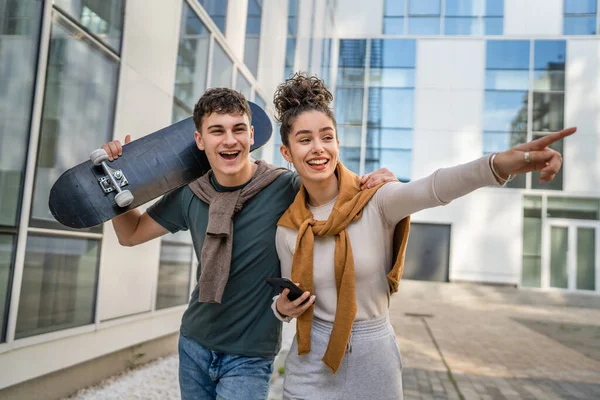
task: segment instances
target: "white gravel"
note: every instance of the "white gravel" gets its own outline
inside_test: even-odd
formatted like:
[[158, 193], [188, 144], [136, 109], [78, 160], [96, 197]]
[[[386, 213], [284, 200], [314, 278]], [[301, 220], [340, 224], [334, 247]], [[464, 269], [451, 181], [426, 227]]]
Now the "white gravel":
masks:
[[[80, 390], [64, 400], [123, 400], [128, 399], [159, 400], [176, 400], [181, 398], [178, 385], [178, 358], [176, 354], [168, 357], [162, 358], [110, 378], [97, 385]], [[282, 350], [275, 361], [274, 371], [268, 400], [280, 400], [282, 396], [283, 377], [279, 372], [283, 365], [284, 360], [295, 333], [295, 323], [284, 324]]]

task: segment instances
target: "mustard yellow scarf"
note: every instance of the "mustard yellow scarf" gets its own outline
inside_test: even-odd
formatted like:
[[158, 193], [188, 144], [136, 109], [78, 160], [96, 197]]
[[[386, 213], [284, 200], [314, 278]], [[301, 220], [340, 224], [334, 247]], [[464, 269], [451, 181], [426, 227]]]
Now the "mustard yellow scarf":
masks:
[[[322, 360], [336, 374], [344, 357], [357, 310], [355, 287], [355, 272], [352, 248], [346, 228], [349, 224], [362, 216], [362, 210], [383, 184], [370, 189], [361, 190], [360, 178], [340, 163], [336, 167], [336, 173], [338, 178], [339, 196], [328, 219], [324, 221], [315, 221], [307, 205], [307, 195], [303, 185], [292, 204], [279, 220], [277, 225], [297, 230], [298, 233], [292, 267], [292, 280], [299, 283], [302, 289], [314, 293], [313, 276], [314, 236], [335, 236], [334, 266], [337, 291], [337, 306], [332, 331], [327, 349]], [[397, 225], [394, 240], [396, 259], [393, 267], [387, 277], [391, 293], [397, 292], [403, 267], [411, 217], [406, 217]], [[310, 335], [314, 310], [313, 306], [298, 318], [297, 327], [298, 355], [308, 354], [311, 348]]]

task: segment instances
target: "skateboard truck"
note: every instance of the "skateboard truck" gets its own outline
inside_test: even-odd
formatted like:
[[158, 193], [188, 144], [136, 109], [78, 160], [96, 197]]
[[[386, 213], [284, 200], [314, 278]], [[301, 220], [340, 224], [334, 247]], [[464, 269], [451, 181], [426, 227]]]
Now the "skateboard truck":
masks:
[[122, 171], [111, 168], [105, 163], [108, 161], [108, 155], [104, 149], [95, 149], [90, 155], [90, 159], [95, 166], [101, 166], [106, 174], [106, 176], [98, 179], [100, 185], [105, 194], [107, 194], [113, 191], [118, 191], [115, 197], [115, 201], [119, 207], [126, 207], [132, 203], [134, 198], [130, 191], [121, 189], [122, 186], [128, 185], [128, 182]]

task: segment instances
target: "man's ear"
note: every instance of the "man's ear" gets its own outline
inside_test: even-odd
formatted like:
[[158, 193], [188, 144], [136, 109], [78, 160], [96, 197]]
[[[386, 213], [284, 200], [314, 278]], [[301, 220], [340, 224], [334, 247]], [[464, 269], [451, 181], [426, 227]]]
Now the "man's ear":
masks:
[[203, 142], [201, 133], [197, 131], [195, 131], [194, 134], [195, 141], [197, 145], [198, 148], [203, 151], [205, 150], [205, 147]]
[[251, 126], [250, 129], [250, 145], [252, 146], [254, 143], [254, 126]]

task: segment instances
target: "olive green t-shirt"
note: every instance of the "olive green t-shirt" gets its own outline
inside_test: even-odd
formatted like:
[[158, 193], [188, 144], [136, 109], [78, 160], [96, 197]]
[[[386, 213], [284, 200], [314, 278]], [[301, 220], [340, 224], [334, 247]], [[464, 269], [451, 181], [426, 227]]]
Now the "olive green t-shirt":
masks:
[[[245, 203], [243, 207], [233, 218], [233, 240], [232, 259], [228, 281], [220, 304], [198, 302], [198, 285], [194, 288], [189, 305], [183, 316], [181, 333], [204, 347], [213, 351], [246, 356], [272, 357], [278, 353], [281, 343], [281, 322], [274, 316], [270, 307], [275, 291], [264, 280], [270, 277], [280, 277], [280, 265], [275, 246], [276, 224], [280, 217], [293, 201], [300, 185], [297, 175], [285, 171], [276, 180]], [[201, 268], [200, 257], [208, 222], [209, 205], [197, 198], [186, 185], [166, 195], [158, 202], [148, 209], [148, 214], [163, 227], [173, 233], [182, 230], [190, 230], [199, 265], [196, 281], [200, 278]], [[240, 189], [246, 186], [226, 187], [219, 185], [213, 174], [211, 182], [217, 191], [231, 191]]]

